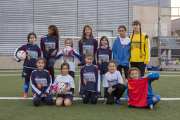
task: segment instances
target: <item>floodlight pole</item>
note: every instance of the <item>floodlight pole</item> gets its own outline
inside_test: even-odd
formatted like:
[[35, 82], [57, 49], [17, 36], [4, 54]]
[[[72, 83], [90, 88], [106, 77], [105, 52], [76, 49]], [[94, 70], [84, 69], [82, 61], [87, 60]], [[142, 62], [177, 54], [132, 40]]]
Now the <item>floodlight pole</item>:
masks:
[[161, 13], [160, 0], [158, 0], [158, 54], [159, 62], [159, 66], [161, 66]]

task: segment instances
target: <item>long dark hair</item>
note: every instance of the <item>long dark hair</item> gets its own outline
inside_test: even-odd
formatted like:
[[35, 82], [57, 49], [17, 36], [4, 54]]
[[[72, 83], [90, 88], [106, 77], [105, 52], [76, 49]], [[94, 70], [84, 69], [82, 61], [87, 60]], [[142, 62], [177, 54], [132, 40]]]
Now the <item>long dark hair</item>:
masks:
[[101, 42], [105, 37], [108, 43], [108, 50], [110, 48], [109, 45], [109, 41], [107, 37], [106, 36], [102, 36], [100, 40], [99, 48], [101, 48], [102, 45]]
[[87, 27], [91, 29], [91, 32], [89, 38], [89, 40], [92, 44], [93, 32], [92, 34], [92, 29], [90, 25], [85, 25], [83, 29], [83, 31], [82, 36], [80, 41], [83, 45], [83, 39], [87, 38], [86, 37], [85, 30]]
[[54, 36], [55, 36], [57, 41], [58, 39], [59, 41], [59, 34], [58, 29], [56, 25], [51, 25], [47, 28], [49, 29], [53, 28], [53, 32], [54, 30], [53, 35]]
[[[137, 25], [139, 25], [140, 27], [140, 50], [141, 48], [141, 40], [142, 42], [141, 38], [141, 25], [140, 21], [136, 20], [134, 22], [133, 20], [132, 26]], [[134, 29], [133, 32], [131, 40], [132, 42], [134, 34]]]
[[36, 34], [33, 32], [32, 32], [28, 34], [27, 39], [28, 40], [27, 45], [28, 46], [30, 36], [33, 35], [34, 35], [35, 38], [37, 38]]

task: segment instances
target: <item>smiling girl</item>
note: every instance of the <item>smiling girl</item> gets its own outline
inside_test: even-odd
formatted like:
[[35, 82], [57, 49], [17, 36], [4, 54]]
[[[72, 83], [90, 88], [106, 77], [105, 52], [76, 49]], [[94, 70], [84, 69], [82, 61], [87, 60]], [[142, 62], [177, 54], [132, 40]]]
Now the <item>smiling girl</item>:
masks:
[[25, 45], [20, 46], [22, 47], [17, 48], [15, 52], [14, 53], [14, 59], [18, 62], [22, 61], [17, 57], [17, 52], [21, 50], [25, 51], [27, 56], [26, 57], [25, 62], [24, 60], [23, 68], [22, 77], [25, 78], [24, 87], [25, 95], [24, 93], [24, 98], [28, 98], [28, 95], [29, 85], [31, 72], [36, 69], [37, 65], [36, 67], [36, 59], [39, 57], [43, 57], [42, 51], [40, 47], [35, 43], [36, 39], [37, 38], [35, 33], [31, 32], [33, 33], [29, 33], [27, 37], [28, 43]]
[[103, 87], [105, 87], [104, 94], [105, 101], [104, 104], [113, 104], [114, 102], [114, 96], [116, 96], [115, 103], [119, 104], [120, 105], [123, 103], [120, 100], [120, 99], [124, 92], [126, 88], [127, 87], [123, 84], [123, 80], [121, 75], [119, 71], [115, 70], [117, 69], [117, 64], [115, 60], [110, 60], [108, 64], [108, 68], [109, 72], [106, 73], [104, 77], [103, 83]]

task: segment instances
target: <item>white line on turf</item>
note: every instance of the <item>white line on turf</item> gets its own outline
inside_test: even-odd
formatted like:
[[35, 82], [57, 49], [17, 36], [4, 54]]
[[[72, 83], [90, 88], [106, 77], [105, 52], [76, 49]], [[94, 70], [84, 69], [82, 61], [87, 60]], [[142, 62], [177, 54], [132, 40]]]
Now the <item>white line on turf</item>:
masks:
[[[152, 72], [165, 73], [180, 73], [180, 72], [173, 72], [161, 71], [144, 71], [147, 72]], [[2, 71], [0, 69], [0, 74], [2, 72], [2, 73], [6, 72], [4, 73], [8, 72], [6, 73], [13, 72], [22, 72], [22, 70], [9, 71]], [[59, 72], [61, 70], [56, 70], [54, 71]], [[81, 72], [79, 71], [74, 71], [77, 72]], [[123, 72], [123, 71], [122, 70], [122, 72]]]
[[[34, 98], [31, 97], [27, 98], [21, 97], [0, 97], [0, 100], [31, 100]], [[161, 98], [161, 100], [180, 100], [180, 98]], [[73, 100], [82, 100], [82, 98], [77, 97], [73, 97]], [[104, 98], [98, 98], [98, 100], [104, 100]], [[120, 98], [121, 100], [125, 100], [125, 98]], [[57, 98], [52, 98], [55, 99]]]
[[[0, 74], [0, 76], [10, 76], [8, 77], [13, 76], [21, 76], [23, 74]], [[176, 77], [180, 76], [180, 75], [160, 75], [160, 76], [173, 77], [173, 76]], [[77, 76], [81, 76], [79, 75], [74, 75]], [[57, 76], [56, 74], [55, 76]], [[124, 76], [123, 74], [122, 76]]]

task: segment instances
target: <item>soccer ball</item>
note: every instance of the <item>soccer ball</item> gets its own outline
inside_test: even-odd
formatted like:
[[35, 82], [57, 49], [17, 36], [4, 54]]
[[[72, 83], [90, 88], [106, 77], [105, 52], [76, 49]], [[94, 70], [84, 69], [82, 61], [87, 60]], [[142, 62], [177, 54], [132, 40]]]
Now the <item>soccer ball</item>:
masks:
[[21, 60], [25, 60], [26, 58], [26, 52], [22, 50], [21, 50], [17, 52], [17, 57]]
[[73, 49], [69, 46], [67, 46], [63, 49], [64, 55], [69, 56], [73, 53]]
[[57, 93], [62, 94], [63, 90], [68, 87], [63, 83], [62, 82], [58, 84], [58, 86]]
[[50, 93], [52, 94], [54, 89], [55, 89], [55, 93], [62, 94], [63, 90], [68, 87], [63, 83], [61, 82], [59, 83], [58, 83], [53, 87], [51, 87]]

